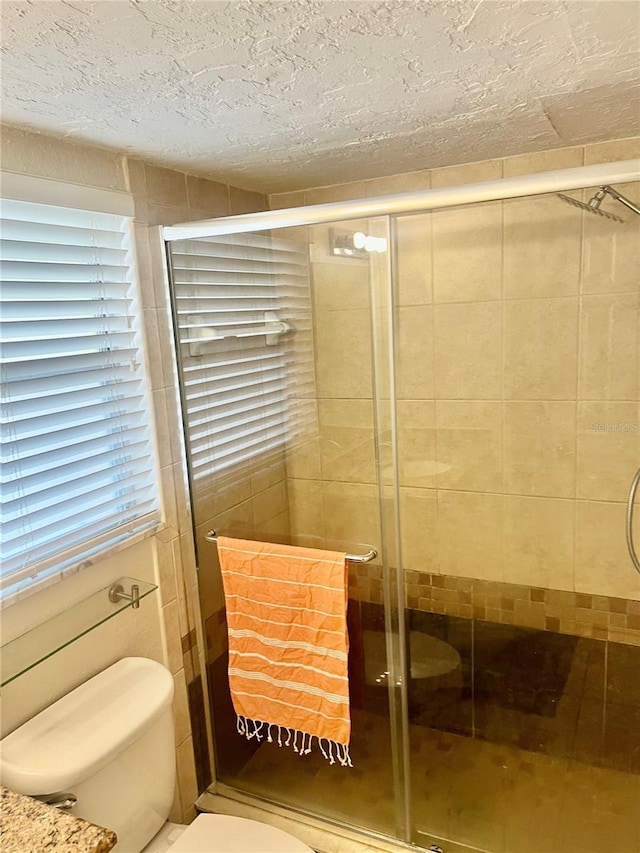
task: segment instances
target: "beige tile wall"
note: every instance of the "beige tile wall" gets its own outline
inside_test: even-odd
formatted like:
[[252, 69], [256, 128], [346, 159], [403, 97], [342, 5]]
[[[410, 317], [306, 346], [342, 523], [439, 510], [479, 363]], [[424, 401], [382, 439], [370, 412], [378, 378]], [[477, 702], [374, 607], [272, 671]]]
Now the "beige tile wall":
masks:
[[[195, 815], [194, 803], [197, 793], [192, 730], [187, 693], [188, 684], [206, 669], [205, 643], [199, 615], [194, 548], [178, 402], [170, 315], [163, 268], [163, 250], [158, 225], [265, 209], [265, 196], [127, 157], [117, 152], [75, 145], [48, 136], [6, 126], [2, 130], [2, 169], [90, 186], [132, 192], [135, 204], [134, 233], [148, 361], [147, 366], [153, 406], [159, 461], [159, 477], [164, 523], [149, 545], [155, 558], [155, 574], [159, 587], [160, 611], [158, 644], [163, 648], [164, 661], [175, 678], [174, 713], [178, 782], [171, 820], [189, 822]], [[136, 647], [135, 638], [127, 644], [127, 654], [146, 654], [153, 645], [152, 637]], [[96, 656], [96, 670], [106, 665], [103, 656]], [[83, 661], [82, 675], [91, 674], [91, 665]]]
[[[398, 221], [398, 261], [396, 289], [396, 380], [403, 563], [406, 570], [639, 600], [640, 582], [625, 551], [624, 506], [630, 480], [640, 461], [640, 220], [608, 200], [604, 205], [628, 220], [624, 226], [576, 211], [552, 196], [405, 217]], [[309, 441], [302, 465], [300, 450], [288, 466], [292, 535], [300, 541], [312, 536], [378, 543], [378, 510], [373, 441], [371, 312], [366, 262], [333, 257], [328, 252], [326, 227], [309, 229], [313, 270], [319, 430]], [[406, 191], [639, 157], [640, 138], [572, 148], [270, 197], [272, 208]], [[632, 198], [640, 201], [640, 184], [622, 188]], [[358, 223], [344, 223], [344, 229], [358, 230]]]
[[[333, 547], [350, 551], [362, 550], [362, 546], [380, 540], [377, 480], [375, 460], [374, 431], [371, 312], [368, 263], [360, 260], [347, 260], [331, 255], [328, 227], [308, 228], [312, 276], [312, 292], [313, 336], [307, 344], [314, 352], [317, 415], [300, 441], [286, 453], [292, 541], [310, 547]], [[311, 197], [314, 202], [324, 200], [323, 192]]]
[[212, 529], [221, 534], [241, 538], [288, 542], [290, 537], [289, 499], [287, 490], [284, 452], [274, 452], [266, 458], [222, 478], [214, 478], [208, 483], [196, 484], [194, 494], [194, 507], [196, 526], [196, 538], [201, 570], [200, 579], [202, 612], [209, 646], [215, 634], [215, 623], [208, 623], [224, 603], [224, 599], [216, 548], [205, 540], [205, 536]]

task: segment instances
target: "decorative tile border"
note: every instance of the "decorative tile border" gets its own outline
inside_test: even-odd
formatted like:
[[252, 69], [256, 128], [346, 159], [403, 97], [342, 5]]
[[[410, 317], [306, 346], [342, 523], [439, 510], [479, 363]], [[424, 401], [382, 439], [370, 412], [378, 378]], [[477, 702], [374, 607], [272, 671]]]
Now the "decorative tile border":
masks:
[[[640, 601], [457, 577], [453, 576], [407, 571], [405, 575], [406, 606], [410, 609], [531, 628], [640, 646]], [[355, 600], [383, 604], [382, 566], [357, 565], [349, 568], [349, 597]], [[205, 621], [208, 650], [208, 660], [213, 660], [225, 651], [227, 642], [224, 608]]]
[[382, 567], [378, 565], [364, 564], [355, 565], [349, 564], [349, 597], [355, 600], [366, 601], [374, 603], [383, 604]]
[[[635, 645], [640, 645], [640, 601], [465, 578], [455, 576], [406, 571], [405, 576], [406, 606], [411, 609], [532, 628]], [[382, 569], [378, 566], [358, 566], [351, 569], [349, 575], [349, 595], [356, 600], [382, 603]]]
[[[406, 606], [415, 610], [514, 625], [635, 645], [640, 645], [640, 601], [464, 578], [453, 576], [407, 571], [405, 575]], [[383, 604], [382, 571], [381, 566], [352, 566], [349, 571], [349, 597], [355, 600]], [[209, 650], [209, 661], [225, 651], [226, 645], [226, 628], [224, 624], [224, 609], [205, 621]]]

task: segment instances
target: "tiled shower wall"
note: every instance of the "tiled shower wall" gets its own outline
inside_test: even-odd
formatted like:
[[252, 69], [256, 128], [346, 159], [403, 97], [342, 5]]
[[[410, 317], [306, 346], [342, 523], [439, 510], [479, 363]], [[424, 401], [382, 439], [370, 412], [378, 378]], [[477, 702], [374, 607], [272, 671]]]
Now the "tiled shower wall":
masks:
[[164, 248], [157, 226], [264, 209], [264, 196], [214, 181], [127, 158], [126, 171], [135, 206], [135, 243], [141, 289], [150, 382], [154, 401], [161, 481], [166, 527], [158, 533], [156, 544], [164, 629], [167, 647], [167, 662], [176, 680], [178, 703], [175, 715], [179, 788], [183, 819], [194, 818], [194, 801], [211, 780], [212, 747], [208, 737], [206, 722], [209, 711], [202, 677], [206, 669], [206, 643], [201, 621], [190, 503], [187, 485], [170, 307], [163, 266]]
[[[408, 596], [412, 607], [640, 643], [640, 579], [628, 559], [624, 530], [625, 502], [630, 480], [640, 461], [640, 218], [616, 209], [628, 222], [623, 226], [600, 217], [583, 215], [554, 197], [526, 199], [398, 219], [397, 372], [399, 474], [402, 549]], [[329, 255], [328, 228], [310, 228], [319, 431], [287, 456], [292, 536], [299, 542], [318, 536], [355, 543], [380, 543], [374, 445], [368, 263]], [[277, 208], [465, 183], [639, 157], [640, 139], [570, 148], [270, 197], [271, 207]], [[381, 593], [378, 567], [352, 571], [353, 596], [375, 601]], [[622, 191], [640, 201], [640, 185], [627, 185]], [[358, 230], [357, 223], [345, 223], [344, 230]]]
[[284, 452], [279, 451], [241, 470], [234, 470], [229, 477], [195, 485], [194, 494], [194, 509], [196, 525], [202, 616], [204, 622], [208, 661], [214, 661], [223, 652], [226, 633], [220, 627], [220, 614], [225, 605], [216, 547], [204, 539], [207, 531], [214, 530], [223, 535], [285, 543], [290, 541], [290, 525]]
[[[152, 397], [159, 462], [159, 474], [164, 526], [150, 539], [149, 558], [154, 560], [160, 599], [160, 638], [145, 637], [145, 646], [133, 635], [126, 648], [126, 653], [156, 655], [170, 668], [175, 682], [174, 715], [178, 782], [171, 820], [189, 822], [195, 815], [194, 802], [210, 777], [210, 746], [207, 742], [201, 672], [205, 666], [204, 641], [200, 622], [190, 508], [188, 503], [169, 309], [163, 269], [163, 246], [156, 225], [264, 210], [266, 200], [262, 195], [178, 171], [162, 168], [111, 151], [76, 145], [46, 135], [26, 132], [18, 128], [2, 127], [2, 169], [87, 186], [132, 192], [135, 204], [135, 241], [148, 360], [148, 374]], [[91, 662], [83, 661], [84, 670], [79, 679], [69, 670], [56, 675], [61, 692], [66, 692], [91, 673]], [[122, 639], [117, 643], [105, 635], [100, 638], [105, 646], [113, 645], [114, 660], [121, 654]], [[94, 665], [97, 670], [110, 663], [108, 649]], [[113, 630], [121, 633], [129, 629], [115, 620]], [[150, 650], [157, 645], [163, 651], [158, 654]], [[132, 552], [139, 553], [140, 544]]]

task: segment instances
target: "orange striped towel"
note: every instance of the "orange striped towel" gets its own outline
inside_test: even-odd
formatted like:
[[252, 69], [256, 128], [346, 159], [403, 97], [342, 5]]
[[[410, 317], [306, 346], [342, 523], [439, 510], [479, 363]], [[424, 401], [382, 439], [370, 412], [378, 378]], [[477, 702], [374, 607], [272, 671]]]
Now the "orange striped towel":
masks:
[[351, 766], [348, 747], [350, 736], [350, 717], [347, 660], [348, 640], [346, 619], [347, 589], [346, 554], [329, 551], [218, 537], [218, 550], [225, 594], [229, 639], [229, 681], [239, 732], [249, 738], [276, 740], [280, 746], [292, 744], [296, 752], [307, 754], [315, 737], [324, 756], [331, 762]]

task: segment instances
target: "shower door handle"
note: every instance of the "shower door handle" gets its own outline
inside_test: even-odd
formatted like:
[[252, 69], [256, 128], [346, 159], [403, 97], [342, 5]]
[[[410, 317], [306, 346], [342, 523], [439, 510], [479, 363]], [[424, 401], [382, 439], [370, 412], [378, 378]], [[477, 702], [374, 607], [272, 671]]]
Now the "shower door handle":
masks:
[[626, 521], [626, 537], [629, 554], [632, 562], [636, 570], [640, 573], [640, 560], [636, 552], [633, 539], [633, 516], [636, 493], [640, 484], [640, 469], [638, 469], [631, 483], [627, 504]]

